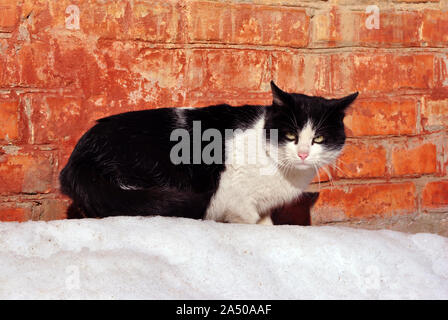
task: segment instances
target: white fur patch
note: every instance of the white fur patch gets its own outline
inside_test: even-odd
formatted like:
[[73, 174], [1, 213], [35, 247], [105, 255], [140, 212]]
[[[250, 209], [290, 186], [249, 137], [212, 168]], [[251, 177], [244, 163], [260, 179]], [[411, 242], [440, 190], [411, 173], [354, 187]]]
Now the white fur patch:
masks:
[[[269, 157], [265, 149], [257, 153], [256, 161], [249, 161], [226, 163], [225, 170], [221, 175], [219, 186], [208, 207], [205, 218], [220, 221], [247, 223], [257, 223], [260, 219], [268, 214], [272, 208], [277, 207], [298, 197], [307, 187], [314, 176], [316, 170], [312, 167], [304, 170], [287, 170], [281, 169], [272, 171], [268, 174], [263, 174], [268, 165], [277, 166], [277, 160]], [[257, 148], [263, 147], [263, 129], [265, 120], [263, 115], [256, 123], [253, 128], [237, 133], [233, 138], [226, 141], [226, 156], [230, 153], [238, 159], [248, 159], [249, 153], [253, 152], [248, 143], [234, 143], [238, 141], [254, 141], [253, 135], [256, 131]]]

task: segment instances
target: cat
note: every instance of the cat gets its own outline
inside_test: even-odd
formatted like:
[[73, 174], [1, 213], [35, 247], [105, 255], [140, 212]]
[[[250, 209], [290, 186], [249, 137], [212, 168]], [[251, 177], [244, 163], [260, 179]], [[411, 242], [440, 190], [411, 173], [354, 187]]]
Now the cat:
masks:
[[[358, 96], [357, 92], [340, 99], [329, 99], [285, 92], [271, 80], [272, 104], [267, 106], [249, 105], [235, 107], [224, 104], [198, 108], [164, 108], [129, 112], [115, 115], [97, 120], [96, 124], [80, 138], [60, 176], [61, 192], [74, 200], [68, 211], [68, 218], [117, 216], [122, 215], [155, 215], [215, 220], [221, 222], [256, 224], [272, 224], [271, 211], [295, 200], [305, 191], [320, 167], [334, 162], [341, 152], [346, 138], [343, 121], [346, 109]], [[210, 143], [202, 146], [205, 140]]]

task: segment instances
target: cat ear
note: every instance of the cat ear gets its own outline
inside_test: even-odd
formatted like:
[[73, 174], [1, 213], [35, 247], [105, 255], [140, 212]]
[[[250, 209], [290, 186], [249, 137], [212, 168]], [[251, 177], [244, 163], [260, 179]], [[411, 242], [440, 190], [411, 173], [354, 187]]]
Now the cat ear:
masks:
[[273, 97], [273, 105], [280, 106], [282, 106], [287, 105], [290, 99], [290, 95], [279, 88], [278, 88], [274, 82], [275, 81], [271, 81], [270, 83]]
[[330, 104], [337, 108], [338, 109], [342, 112], [344, 112], [354, 101], [357, 97], [359, 93], [357, 92], [339, 99], [334, 99], [330, 100]]

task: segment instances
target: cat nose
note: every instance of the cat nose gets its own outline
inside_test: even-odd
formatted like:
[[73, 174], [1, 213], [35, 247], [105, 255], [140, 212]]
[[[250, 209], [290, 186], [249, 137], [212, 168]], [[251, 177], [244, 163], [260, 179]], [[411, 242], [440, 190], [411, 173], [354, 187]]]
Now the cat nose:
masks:
[[298, 155], [302, 160], [304, 160], [308, 157], [309, 153], [307, 152], [299, 152]]

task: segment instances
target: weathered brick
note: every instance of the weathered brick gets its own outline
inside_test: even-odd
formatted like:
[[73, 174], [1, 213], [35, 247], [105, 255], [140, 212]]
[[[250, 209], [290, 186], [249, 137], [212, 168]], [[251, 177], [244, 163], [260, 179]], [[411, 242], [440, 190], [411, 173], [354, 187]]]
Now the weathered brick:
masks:
[[39, 95], [29, 95], [24, 98], [24, 103], [26, 106], [26, 116], [30, 119], [32, 127], [31, 129], [30, 140], [31, 143], [40, 144], [55, 143], [72, 139], [72, 134], [85, 129], [81, 115], [81, 106], [82, 102], [80, 98], [70, 97]]
[[156, 1], [146, 2], [140, 1], [135, 3], [129, 2], [109, 2], [105, 5], [96, 3], [86, 2], [81, 7], [82, 11], [90, 10], [94, 13], [86, 16], [84, 21], [80, 25], [81, 30], [89, 34], [99, 35], [104, 38], [124, 40], [125, 39], [134, 39], [158, 42], [177, 42], [179, 38], [180, 9], [176, 7], [178, 1]]
[[386, 150], [382, 144], [357, 141], [353, 141], [346, 144], [341, 155], [337, 161], [338, 170], [336, 170], [336, 175], [341, 178], [361, 178], [384, 177], [386, 173], [387, 160], [386, 157]]
[[398, 11], [380, 10], [380, 18], [379, 29], [372, 28], [368, 29], [365, 24], [366, 19], [371, 15], [363, 12], [361, 16], [361, 23], [364, 25], [359, 28], [358, 40], [360, 44], [371, 45], [380, 45], [383, 47], [406, 46], [416, 46], [420, 44], [419, 31], [422, 24], [422, 17], [420, 11]]
[[18, 1], [12, 0], [0, 0], [0, 32], [11, 32], [14, 28], [18, 21], [17, 2]]
[[190, 89], [198, 89], [204, 92], [209, 91], [218, 94], [227, 95], [228, 99], [234, 96], [226, 94], [230, 92], [242, 94], [243, 93], [260, 91], [269, 92], [269, 77], [266, 73], [269, 61], [269, 52], [253, 50], [194, 50], [187, 55], [187, 82]]
[[96, 47], [97, 43], [88, 38], [83, 41], [76, 37], [64, 36], [66, 37], [57, 37], [51, 47], [51, 54], [54, 58], [50, 61], [45, 61], [47, 68], [50, 68], [49, 73], [55, 84], [59, 88], [78, 90], [82, 90], [83, 95], [87, 97], [101, 95], [105, 90], [107, 74], [105, 56], [109, 51], [104, 52]]
[[5, 87], [43, 87], [50, 88], [58, 85], [54, 79], [55, 72], [50, 68], [49, 59], [51, 49], [49, 44], [37, 41], [22, 43], [17, 46], [11, 45], [6, 49], [4, 49], [4, 57], [3, 57], [5, 65], [3, 70], [3, 77], [0, 77], [0, 86]]
[[374, 216], [389, 216], [397, 214], [409, 214], [414, 212], [417, 208], [415, 185], [411, 181], [406, 183], [384, 184], [350, 185], [342, 187], [334, 187], [330, 189], [324, 189], [320, 191], [319, 198], [312, 212], [312, 220], [313, 224], [354, 219], [366, 218]]
[[347, 91], [374, 92], [395, 92], [401, 89], [427, 89], [435, 86], [434, 68], [435, 58], [432, 54], [399, 54], [385, 53], [381, 54], [355, 53], [340, 54], [333, 57], [332, 66], [334, 72], [332, 80], [334, 92], [346, 93]]
[[354, 104], [350, 107], [344, 120], [348, 136], [394, 135], [400, 135], [415, 134], [417, 121], [416, 108], [417, 101], [414, 99], [395, 97], [397, 98], [378, 98], [362, 99], [356, 100]]
[[330, 11], [322, 11], [315, 14], [313, 20], [313, 46], [376, 46], [386, 47], [401, 46], [415, 46], [420, 44], [419, 32], [422, 22], [421, 12], [415, 11], [380, 10], [379, 14], [379, 29], [367, 27], [366, 22], [373, 13], [367, 13], [364, 11], [354, 11], [344, 10], [334, 6]]
[[31, 215], [31, 210], [30, 206], [17, 206], [17, 204], [11, 204], [5, 203], [7, 204], [0, 204], [0, 221], [12, 221], [23, 222], [30, 219]]
[[392, 148], [392, 174], [397, 176], [408, 175], [419, 175], [423, 174], [436, 173], [438, 170], [437, 153], [437, 149], [436, 145], [430, 142], [418, 141], [411, 140], [404, 143], [400, 143]]
[[333, 55], [315, 54], [299, 54], [287, 52], [275, 52], [272, 56], [272, 77], [280, 87], [287, 91], [312, 95], [328, 95], [331, 89], [331, 74], [333, 73], [332, 64]]
[[309, 25], [309, 17], [304, 9], [298, 8], [288, 8], [252, 5], [253, 4], [231, 4], [201, 1], [189, 3], [189, 13], [187, 16], [189, 23], [189, 39], [193, 42], [209, 42], [235, 44], [273, 45], [280, 46], [305, 47], [308, 43]]
[[427, 45], [432, 46], [441, 46], [446, 47], [448, 43], [448, 16], [446, 12], [438, 10], [423, 10], [422, 40], [426, 42]]
[[448, 55], [445, 55], [441, 54], [436, 56], [435, 65], [435, 77], [436, 87], [437, 91], [439, 91], [443, 93], [448, 94]]
[[15, 154], [5, 154], [0, 155], [0, 194], [33, 193], [47, 193], [51, 191], [52, 187], [54, 160], [52, 154], [30, 151], [32, 152], [22, 152]]
[[0, 140], [4, 140], [8, 142], [13, 141], [18, 139], [19, 135], [19, 118], [18, 101], [0, 101]]
[[41, 220], [48, 221], [52, 220], [63, 219], [67, 217], [66, 212], [69, 205], [71, 201], [67, 199], [43, 199], [39, 200], [35, 200], [33, 206], [31, 220]]
[[[76, 36], [85, 35], [92, 35], [101, 39], [120, 40], [140, 40], [166, 43], [179, 41], [182, 34], [179, 30], [181, 11], [177, 0], [156, 1], [137, 1], [133, 2], [125, 1], [108, 1], [104, 2], [88, 1], [75, 2], [67, 0], [53, 1], [26, 0], [23, 6], [24, 16], [32, 11], [32, 19], [29, 23], [31, 33], [40, 34], [48, 32], [49, 27], [55, 33], [69, 32]], [[73, 13], [66, 12], [67, 7], [75, 5], [79, 12], [79, 24], [72, 19]]]
[[185, 98], [185, 91], [189, 86], [186, 78], [187, 58], [187, 50], [181, 49], [156, 49], [145, 43], [112, 41], [102, 43], [100, 48], [105, 70], [100, 72], [102, 88], [90, 97], [95, 101], [106, 100], [99, 103], [110, 109], [127, 110], [147, 108], [181, 106]]
[[142, 103], [149, 104], [153, 107], [167, 107], [182, 106], [184, 99], [184, 90], [186, 82], [185, 78], [186, 58], [185, 50], [159, 50], [143, 49], [134, 62], [131, 61], [132, 65], [130, 69], [137, 80], [132, 90], [128, 90], [127, 94], [129, 105], [134, 106], [140, 97], [140, 109]]
[[425, 130], [430, 131], [434, 131], [442, 129], [448, 127], [448, 98], [437, 98], [425, 97], [422, 105], [421, 116], [422, 126]]
[[423, 199], [422, 203], [424, 209], [430, 209], [448, 207], [448, 180], [443, 180], [441, 181], [436, 181], [427, 183], [424, 188], [423, 193]]

